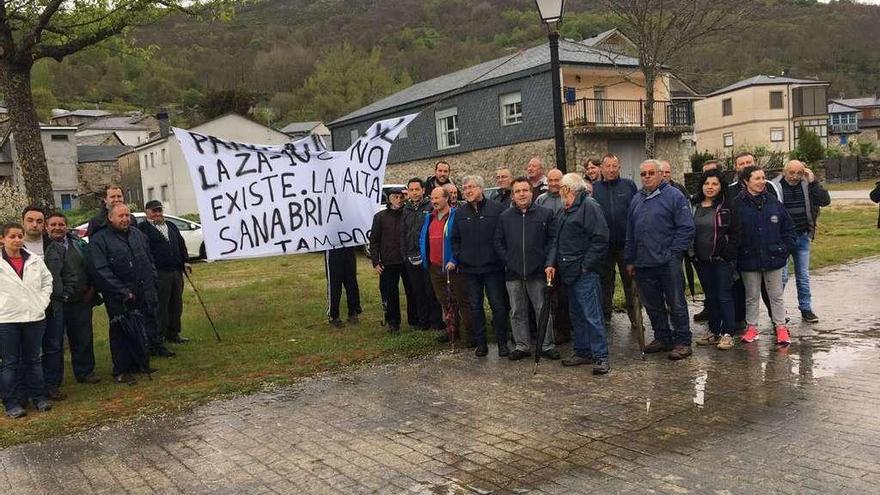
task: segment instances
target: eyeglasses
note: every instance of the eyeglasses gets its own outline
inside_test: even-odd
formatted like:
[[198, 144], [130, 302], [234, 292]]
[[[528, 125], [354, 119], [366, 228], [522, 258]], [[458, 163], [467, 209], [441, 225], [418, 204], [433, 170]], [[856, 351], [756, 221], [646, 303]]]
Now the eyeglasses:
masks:
[[657, 172], [652, 170], [650, 171], [644, 171], [640, 172], [640, 176], [642, 177], [653, 176], [657, 174]]

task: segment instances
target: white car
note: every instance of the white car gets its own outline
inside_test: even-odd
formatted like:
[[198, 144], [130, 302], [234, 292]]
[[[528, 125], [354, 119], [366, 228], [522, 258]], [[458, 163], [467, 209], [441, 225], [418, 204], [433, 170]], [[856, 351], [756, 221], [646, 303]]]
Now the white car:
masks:
[[[186, 244], [188, 258], [192, 259], [205, 258], [205, 249], [201, 224], [174, 216], [165, 214], [165, 220], [177, 226]], [[87, 242], [88, 240], [86, 234], [88, 226], [88, 222], [73, 228], [73, 231], [80, 237]], [[135, 221], [139, 224], [147, 220], [144, 212], [134, 212], [132, 215]]]

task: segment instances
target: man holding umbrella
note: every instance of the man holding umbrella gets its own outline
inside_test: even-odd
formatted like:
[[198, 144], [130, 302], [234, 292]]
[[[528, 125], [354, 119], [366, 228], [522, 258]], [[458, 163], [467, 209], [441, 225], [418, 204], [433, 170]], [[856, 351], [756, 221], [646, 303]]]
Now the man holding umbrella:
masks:
[[556, 239], [555, 265], [561, 280], [568, 289], [570, 314], [574, 332], [574, 355], [562, 361], [563, 366], [577, 366], [593, 363], [593, 374], [606, 374], [610, 371], [607, 340], [601, 305], [600, 270], [609, 245], [609, 230], [599, 204], [587, 194], [585, 181], [579, 174], [570, 173], [563, 176], [560, 192], [564, 202], [564, 210], [557, 220], [559, 224]]
[[118, 383], [135, 384], [133, 373], [150, 372], [142, 319], [137, 317], [139, 328], [114, 323], [131, 316], [129, 313], [136, 311], [143, 315], [155, 307], [157, 296], [158, 275], [153, 263], [146, 236], [136, 228], [130, 228], [131, 217], [129, 209], [124, 203], [117, 203], [108, 208], [108, 228], [98, 230], [90, 239], [88, 254], [94, 273], [94, 281], [104, 300], [111, 323], [109, 336], [114, 380]]
[[[509, 360], [518, 360], [530, 355], [531, 336], [529, 326], [528, 308], [530, 301], [536, 314], [540, 314], [545, 303], [543, 289], [548, 279], [552, 279], [555, 273], [555, 231], [554, 212], [550, 209], [532, 203], [532, 187], [527, 177], [519, 177], [512, 182], [512, 207], [505, 210], [500, 216], [496, 230], [494, 244], [499, 258], [505, 261], [506, 285], [510, 303], [510, 318], [515, 347], [509, 356]], [[549, 359], [560, 359], [560, 354], [556, 349], [553, 329], [548, 327], [543, 342], [536, 342], [536, 352]]]

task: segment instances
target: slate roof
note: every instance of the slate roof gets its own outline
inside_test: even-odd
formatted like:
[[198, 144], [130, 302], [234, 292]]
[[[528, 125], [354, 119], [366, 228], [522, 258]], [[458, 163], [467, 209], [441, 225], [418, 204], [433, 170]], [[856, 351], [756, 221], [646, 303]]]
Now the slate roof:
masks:
[[835, 101], [831, 101], [827, 107], [827, 111], [829, 114], [840, 113], [847, 113], [858, 112], [858, 109], [844, 104], [839, 103]]
[[149, 128], [138, 123], [141, 118], [139, 117], [124, 116], [122, 117], [109, 117], [99, 119], [91, 123], [83, 125], [80, 129], [89, 129], [94, 130], [98, 129], [111, 130], [149, 130]]
[[742, 80], [733, 84], [710, 93], [706, 96], [710, 97], [752, 86], [763, 85], [798, 84], [830, 84], [826, 81], [822, 81], [809, 79], [801, 79], [779, 76], [759, 75]]
[[280, 132], [287, 134], [298, 133], [308, 133], [320, 125], [321, 125], [321, 121], [313, 121], [311, 122], [294, 122], [289, 124], [281, 129], [280, 128]]
[[[549, 43], [547, 43], [506, 56], [415, 84], [383, 99], [370, 104], [331, 122], [328, 126], [334, 126], [380, 112], [415, 103], [458, 90], [469, 85], [483, 85], [490, 81], [510, 76], [525, 71], [540, 72], [549, 71], [550, 61]], [[559, 53], [560, 63], [570, 65], [584, 65], [607, 66], [638, 67], [638, 59], [593, 47], [586, 43], [562, 39], [560, 43]]]
[[94, 117], [101, 117], [111, 115], [111, 113], [107, 111], [99, 110], [82, 109], [78, 110], [67, 111], [58, 115], [54, 115], [50, 118], [54, 119], [62, 117], [71, 116]]
[[108, 146], [86, 145], [81, 145], [77, 147], [77, 159], [78, 163], [104, 162], [109, 161], [115, 161], [117, 157], [134, 149], [129, 146]]
[[869, 96], [871, 97], [866, 97], [846, 99], [837, 99], [833, 100], [834, 102], [851, 107], [856, 108], [860, 108], [880, 106], [880, 97], [876, 96]]

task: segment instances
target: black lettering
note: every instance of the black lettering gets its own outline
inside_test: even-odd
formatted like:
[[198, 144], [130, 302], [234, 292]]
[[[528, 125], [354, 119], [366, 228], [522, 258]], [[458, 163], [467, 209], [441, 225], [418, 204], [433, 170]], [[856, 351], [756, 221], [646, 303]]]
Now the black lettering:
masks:
[[208, 137], [196, 133], [188, 132], [193, 141], [197, 149], [200, 154], [205, 154], [205, 152], [201, 145], [201, 144], [208, 141]]
[[218, 212], [222, 210], [222, 203], [218, 203], [219, 200], [222, 200], [223, 195], [218, 195], [210, 198], [213, 220], [218, 221], [226, 218], [226, 215], [218, 216]]
[[309, 246], [306, 240], [301, 238], [297, 246], [297, 251], [307, 251], [309, 250]]
[[[294, 173], [281, 173], [281, 182], [282, 198], [290, 198], [298, 196], [293, 191], [294, 185], [292, 182], [295, 175]], [[290, 182], [288, 182], [287, 178], [290, 178]]]
[[327, 247], [327, 249], [330, 249], [334, 246], [329, 236], [325, 235], [323, 238], [315, 237], [313, 238], [315, 247], [321, 246], [322, 247]]
[[214, 154], [218, 154], [218, 145], [223, 147], [228, 150], [238, 151], [238, 147], [236, 143], [232, 142], [227, 142], [217, 138], [213, 136], [209, 136], [209, 139], [213, 147]]
[[338, 232], [337, 234], [339, 239], [339, 243], [344, 246], [345, 244], [353, 241], [353, 239], [352, 235], [347, 232]]
[[[262, 195], [254, 188], [258, 186], [258, 182], [252, 182], [249, 186], [249, 190], [252, 197], [256, 197], [257, 198], [256, 202], [252, 202], [249, 206], [258, 206], [262, 204], [264, 199]], [[271, 188], [270, 191], [271, 194]]]
[[260, 179], [261, 181], [265, 181], [268, 191], [269, 191], [270, 201], [273, 202], [275, 201], [274, 190], [272, 179], [278, 178], [278, 174], [273, 174], [275, 175], [266, 176]]
[[[228, 193], [224, 193], [229, 201], [230, 202], [228, 207], [227, 214], [232, 214], [233, 210], [236, 209], [239, 211], [244, 211], [244, 208], [238, 204], [239, 200], [239, 190], [235, 190], [232, 194]], [[243, 196], [243, 188], [241, 191]]]
[[221, 255], [226, 255], [234, 253], [238, 250], [238, 243], [234, 240], [224, 236], [224, 235], [230, 228], [229, 226], [225, 226], [219, 230], [219, 238], [224, 241], [232, 245], [232, 247], [225, 251], [221, 252]]
[[377, 123], [376, 126], [376, 134], [370, 140], [381, 139], [389, 143], [393, 143], [393, 140], [388, 137], [389, 133], [398, 127], [404, 122], [404, 118], [400, 118], [397, 123], [390, 127], [386, 128], [382, 128], [381, 124]]
[[349, 168], [346, 168], [343, 181], [343, 192], [347, 190], [346, 186], [349, 186], [351, 192], [360, 193], [354, 179]]
[[326, 161], [333, 160], [333, 155], [329, 152], [327, 150], [323, 150], [315, 156], [316, 159], [322, 161]]
[[381, 190], [379, 178], [374, 176], [371, 180], [369, 190], [366, 195], [370, 198], [374, 199], [378, 203], [381, 198]]
[[249, 230], [246, 220], [242, 219], [240, 222], [240, 236], [239, 245], [244, 248], [245, 244], [245, 239], [247, 239], [248, 243], [247, 245], [251, 248], [255, 247], [253, 238]]
[[300, 156], [299, 151], [295, 146], [291, 146], [289, 150], [290, 154], [297, 159], [300, 163], [306, 164], [310, 161], [311, 155], [307, 143], [303, 148], [303, 154]]
[[341, 223], [343, 219], [336, 197], [331, 197], [329, 207], [328, 205], [327, 221], [329, 222], [333, 216], [336, 216]]
[[231, 178], [229, 173], [222, 160], [218, 159], [216, 163], [218, 182], [222, 182], [224, 180], [223, 178], [225, 175], [225, 180], [230, 180]]
[[220, 184], [216, 183], [212, 184], [208, 184], [205, 173], [204, 166], [199, 166], [198, 169], [201, 179], [201, 189], [204, 191], [218, 186]]
[[[306, 226], [319, 225], [323, 224], [320, 214], [321, 206], [321, 199], [305, 198], [304, 202]], [[314, 217], [317, 210], [318, 216]]]
[[354, 143], [350, 149], [350, 160], [355, 160], [355, 153], [358, 156], [357, 161], [362, 164], [370, 146], [365, 142], [360, 139]]
[[[376, 146], [369, 151], [368, 158], [368, 164], [370, 168], [374, 171], [378, 171], [381, 167], [384, 161], [385, 151], [382, 147]], [[378, 151], [378, 157], [375, 157], [375, 152]]]
[[262, 223], [257, 216], [251, 215], [253, 230], [253, 236], [256, 242], [256, 246], [258, 246], [262, 243], [268, 243], [270, 239], [269, 231], [269, 227], [268, 227], [266, 214], [265, 211], [262, 215]]
[[258, 169], [259, 173], [263, 173], [263, 167], [265, 166], [271, 172], [273, 171], [272, 166], [269, 160], [265, 154], [261, 152], [257, 152], [258, 165]]
[[287, 244], [293, 241], [289, 240], [280, 240], [282, 241], [277, 241], [273, 244], [277, 246], [280, 245], [283, 253], [287, 253]]
[[[328, 168], [326, 172], [325, 177], [324, 191], [329, 191], [332, 187], [332, 194], [337, 194], [336, 186], [335, 181], [332, 170]], [[328, 188], [327, 186], [331, 186]]]
[[271, 228], [271, 237], [273, 238], [286, 235], [286, 231], [284, 227], [280, 210], [276, 208], [272, 209]]
[[250, 169], [246, 169], [245, 167], [251, 156], [249, 153], [238, 153], [234, 156], [241, 159], [240, 164], [236, 172], [236, 177], [240, 177], [248, 174], [257, 173], [257, 168]]
[[290, 231], [293, 232], [297, 230], [301, 227], [303, 223], [303, 219], [301, 215], [302, 207], [300, 203], [294, 202], [289, 202], [288, 205], [288, 212], [290, 228]]

